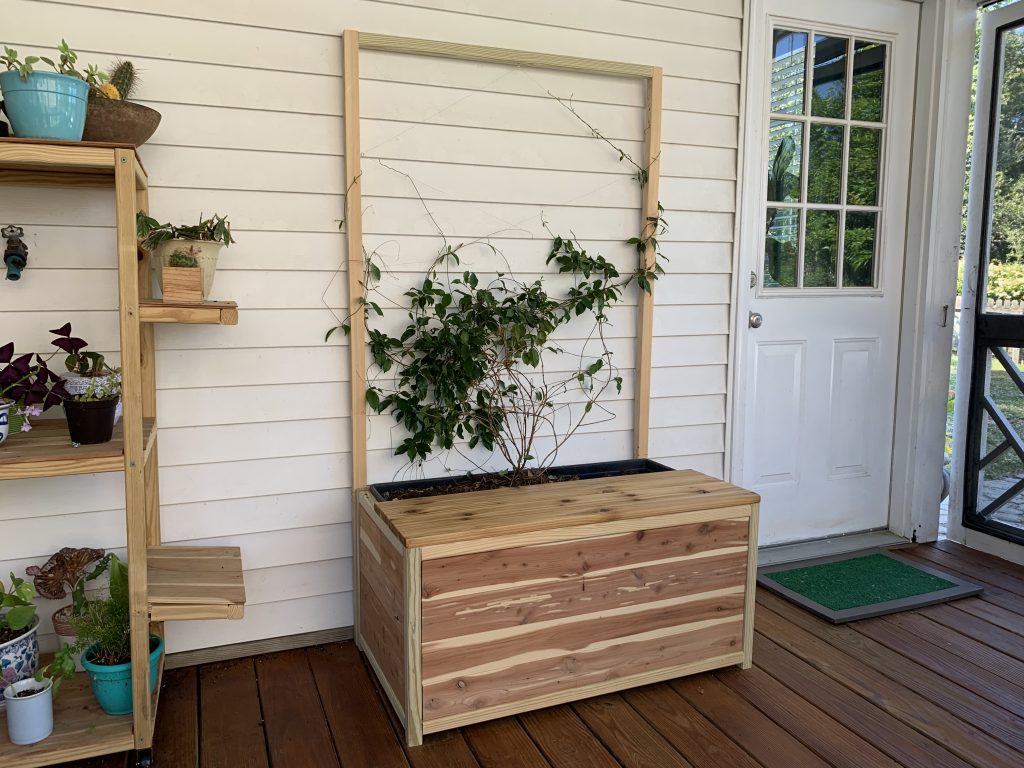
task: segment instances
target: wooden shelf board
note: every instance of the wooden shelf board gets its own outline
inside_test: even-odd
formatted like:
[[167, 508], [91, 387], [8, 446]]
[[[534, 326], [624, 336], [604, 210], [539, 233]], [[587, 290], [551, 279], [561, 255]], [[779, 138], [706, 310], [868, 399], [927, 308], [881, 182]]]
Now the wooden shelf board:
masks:
[[87, 674], [83, 671], [64, 683], [54, 701], [54, 730], [51, 736], [35, 745], [17, 746], [9, 742], [6, 724], [6, 714], [0, 715], [0, 764], [6, 768], [34, 768], [134, 749], [132, 716], [111, 716], [104, 713], [94, 699]]
[[[98, 142], [79, 142], [10, 138], [0, 138], [0, 183], [57, 186], [112, 186], [114, 182], [115, 149], [136, 149], [133, 145]], [[145, 189], [149, 186], [147, 175], [136, 152], [135, 159], [136, 189]]]
[[[0, 480], [61, 476], [105, 472], [124, 471], [122, 424], [115, 426], [113, 439], [107, 443], [96, 445], [83, 445], [76, 447], [72, 444], [64, 420], [36, 421], [31, 432], [12, 436], [0, 446]], [[155, 419], [147, 418], [143, 420], [144, 444], [148, 453], [155, 439], [156, 427]]]
[[152, 621], [208, 619], [241, 619], [244, 611], [245, 593], [240, 549], [236, 547], [183, 547], [160, 546], [148, 548], [148, 594]]
[[197, 304], [165, 302], [160, 300], [147, 299], [140, 301], [140, 318], [141, 322], [158, 323], [217, 324], [224, 325], [238, 325], [238, 310], [236, 302], [204, 302]]

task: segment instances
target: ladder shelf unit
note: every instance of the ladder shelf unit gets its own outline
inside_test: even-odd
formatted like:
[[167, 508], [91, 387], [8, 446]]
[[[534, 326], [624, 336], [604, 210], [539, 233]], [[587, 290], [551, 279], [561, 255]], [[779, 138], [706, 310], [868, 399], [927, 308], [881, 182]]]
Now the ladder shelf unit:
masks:
[[165, 620], [242, 619], [245, 597], [241, 557], [238, 547], [178, 547], [162, 545], [159, 500], [154, 326], [161, 323], [237, 325], [237, 307], [233, 302], [165, 303], [152, 297], [151, 258], [136, 246], [135, 212], [148, 209], [148, 178], [134, 147], [90, 142], [47, 142], [24, 139], [0, 139], [0, 184], [112, 189], [115, 195], [123, 417], [109, 444], [73, 447], [63, 421], [37, 421], [32, 431], [0, 445], [0, 480], [49, 477], [117, 471], [124, 472], [132, 658], [133, 714], [117, 717], [104, 714], [93, 698], [85, 672], [66, 682], [54, 702], [54, 732], [45, 740], [29, 747], [10, 745], [5, 724], [0, 726], [0, 764], [6, 768], [31, 768], [134, 749], [141, 756], [151, 750], [163, 662], [161, 658], [156, 689], [149, 690], [149, 635], [162, 635]]

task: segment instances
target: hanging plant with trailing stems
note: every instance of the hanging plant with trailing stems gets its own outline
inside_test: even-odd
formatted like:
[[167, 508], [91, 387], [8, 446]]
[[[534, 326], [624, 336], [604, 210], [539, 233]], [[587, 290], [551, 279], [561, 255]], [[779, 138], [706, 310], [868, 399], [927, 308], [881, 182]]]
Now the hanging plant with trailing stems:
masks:
[[[483, 246], [500, 258], [502, 254], [485, 238], [453, 246], [438, 225], [410, 175], [380, 163], [408, 179], [444, 243], [418, 284], [404, 293], [402, 301], [393, 301], [380, 290], [382, 272], [377, 252], [364, 253], [363, 295], [354, 311], [362, 311], [367, 321], [367, 345], [377, 372], [366, 390], [366, 402], [375, 413], [389, 413], [407, 434], [394, 451], [414, 463], [425, 460], [438, 449], [459, 451], [480, 447], [500, 455], [509, 468], [502, 476], [504, 484], [517, 485], [535, 481], [554, 461], [560, 448], [585, 424], [614, 417], [600, 402], [611, 386], [619, 393], [623, 384], [605, 336], [610, 312], [633, 283], [649, 294], [660, 273], [658, 237], [667, 229], [660, 203], [657, 214], [642, 223], [641, 233], [624, 240], [637, 251], [639, 266], [623, 271], [602, 255], [589, 252], [575, 235], [552, 234], [545, 264], [555, 273], [572, 277], [569, 287], [552, 291], [543, 277], [526, 283], [509, 271], [484, 275], [463, 267], [461, 254], [471, 246]], [[590, 320], [583, 353], [572, 355], [555, 338], [567, 324]], [[647, 185], [650, 173], [578, 115], [572, 104], [551, 95], [589, 128], [593, 135], [613, 147], [620, 161], [632, 163], [640, 190]], [[408, 321], [397, 336], [373, 325], [373, 320], [384, 316], [381, 304], [404, 308]], [[552, 356], [573, 357], [569, 370], [553, 371], [545, 364]], [[326, 333], [328, 339], [337, 329], [348, 335], [351, 315]], [[537, 449], [541, 438], [551, 439], [543, 454]]]

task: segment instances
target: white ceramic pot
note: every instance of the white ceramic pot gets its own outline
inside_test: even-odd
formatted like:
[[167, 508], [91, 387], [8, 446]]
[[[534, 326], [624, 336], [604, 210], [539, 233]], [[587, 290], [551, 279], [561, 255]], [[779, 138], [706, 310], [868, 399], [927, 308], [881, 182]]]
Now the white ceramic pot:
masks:
[[[71, 395], [80, 395], [85, 393], [93, 382], [94, 377], [85, 376], [76, 373], [68, 372], [61, 373], [61, 378], [64, 382], [65, 390]], [[115, 412], [115, 425], [122, 416], [122, 404], [119, 399]], [[99, 378], [101, 384], [107, 380], [111, 376], [106, 375], [95, 378]]]
[[203, 299], [207, 300], [211, 294], [219, 253], [223, 247], [223, 243], [215, 242], [173, 239], [160, 243], [153, 251], [160, 268], [158, 272], [158, 282], [162, 292], [162, 268], [169, 265], [171, 254], [178, 249], [189, 251], [196, 259], [201, 270]]
[[[48, 678], [38, 682], [31, 678], [14, 683], [3, 690], [6, 705], [8, 734], [12, 745], [29, 745], [34, 744], [48, 737], [53, 732], [53, 714], [52, 681]], [[22, 697], [15, 695], [26, 690], [38, 690], [34, 694]]]
[[8, 438], [10, 423], [10, 409], [15, 405], [14, 401], [6, 399], [0, 399], [0, 445]]

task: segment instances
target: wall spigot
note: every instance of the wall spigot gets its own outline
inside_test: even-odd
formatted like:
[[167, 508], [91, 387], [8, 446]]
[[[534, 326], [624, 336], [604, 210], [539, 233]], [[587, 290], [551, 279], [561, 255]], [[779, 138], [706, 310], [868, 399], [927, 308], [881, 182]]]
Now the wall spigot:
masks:
[[16, 281], [20, 279], [22, 271], [27, 265], [28, 253], [28, 248], [22, 239], [24, 232], [23, 228], [13, 225], [9, 225], [0, 230], [0, 234], [6, 241], [3, 260], [7, 268], [6, 280]]

